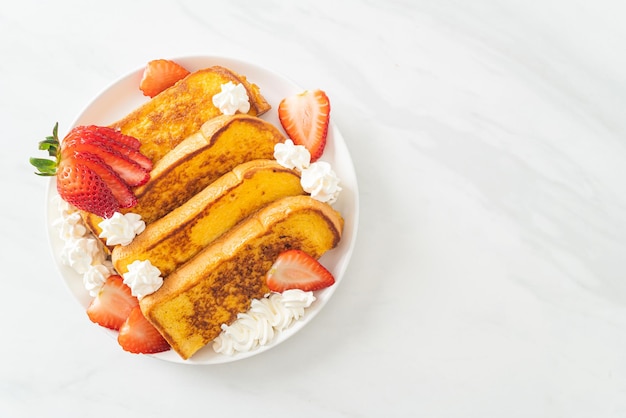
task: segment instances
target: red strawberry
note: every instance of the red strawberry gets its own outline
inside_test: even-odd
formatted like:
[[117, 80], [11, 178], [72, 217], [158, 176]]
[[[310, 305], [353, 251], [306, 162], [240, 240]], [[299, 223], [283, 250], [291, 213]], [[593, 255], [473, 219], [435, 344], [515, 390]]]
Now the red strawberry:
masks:
[[105, 164], [103, 160], [96, 155], [86, 152], [78, 152], [74, 157], [76, 161], [94, 171], [107, 185], [116, 199], [120, 208], [129, 208], [135, 206], [137, 203], [137, 198], [129, 186], [109, 165]]
[[62, 155], [64, 157], [73, 152], [84, 153], [90, 153], [99, 157], [108, 165], [130, 186], [138, 186], [146, 183], [149, 179], [150, 173], [134, 161], [121, 153], [109, 144], [106, 140], [91, 132], [84, 132], [82, 133], [72, 133], [65, 138], [63, 142]]
[[278, 114], [280, 122], [288, 136], [297, 145], [303, 145], [308, 149], [311, 155], [311, 162], [320, 158], [325, 148], [330, 115], [330, 103], [328, 97], [323, 91], [319, 90], [305, 91], [299, 94], [284, 98], [280, 103], [278, 109]]
[[111, 137], [101, 137], [100, 140], [108, 146], [115, 150], [125, 157], [131, 160], [135, 163], [140, 166], [146, 171], [151, 171], [153, 167], [152, 162], [150, 159], [139, 151], [133, 148], [131, 148], [120, 143]]
[[80, 210], [84, 210], [95, 214], [104, 218], [110, 218], [115, 212], [119, 211], [119, 203], [110, 189], [100, 176], [93, 170], [76, 159], [73, 155], [69, 155], [61, 160], [56, 173], [57, 177], [57, 190], [61, 198]]
[[124, 156], [130, 159], [148, 171], [152, 170], [152, 161], [146, 156], [142, 154], [139, 150], [141, 144], [136, 138], [122, 134], [122, 133], [111, 128], [91, 125], [89, 126], [81, 126], [74, 128], [64, 140], [64, 142], [74, 139], [80, 139], [86, 142], [92, 142], [103, 143], [112, 148]]
[[314, 258], [305, 252], [300, 250], [287, 250], [280, 254], [267, 274], [266, 278], [269, 289], [275, 292], [282, 292], [289, 289], [299, 289], [305, 291], [309, 291], [318, 290], [330, 286], [336, 282], [332, 274]]
[[85, 125], [73, 128], [72, 132], [80, 133], [87, 132], [93, 132], [116, 141], [121, 144], [135, 150], [139, 150], [141, 146], [141, 142], [137, 139], [133, 137], [123, 134], [119, 131], [109, 127], [104, 126], [92, 125]]
[[158, 59], [149, 62], [145, 68], [139, 87], [144, 95], [152, 98], [164, 90], [172, 86], [178, 81], [187, 76], [190, 72], [186, 69], [174, 61], [162, 59]]
[[138, 301], [136, 297], [132, 296], [130, 288], [124, 283], [122, 278], [118, 275], [111, 275], [105, 282], [99, 293], [92, 301], [87, 310], [87, 314], [92, 321], [104, 327], [116, 330], [120, 329], [133, 309], [138, 306]]
[[84, 210], [105, 218], [109, 218], [122, 207], [130, 207], [136, 205], [136, 199], [130, 187], [143, 184], [149, 179], [152, 162], [135, 148], [138, 143], [132, 137], [118, 136], [113, 130], [92, 125], [76, 127], [66, 136], [61, 144], [58, 138], [58, 124], [56, 124], [51, 135], [39, 143], [39, 149], [45, 151], [54, 159], [38, 158], [31, 158], [29, 162], [39, 170], [36, 174], [44, 176], [57, 176], [57, 189], [60, 197], [80, 210]]
[[124, 350], [133, 353], [156, 353], [166, 351], [171, 348], [167, 342], [158, 331], [145, 317], [141, 311], [140, 306], [135, 306], [124, 323], [119, 330], [118, 341]]

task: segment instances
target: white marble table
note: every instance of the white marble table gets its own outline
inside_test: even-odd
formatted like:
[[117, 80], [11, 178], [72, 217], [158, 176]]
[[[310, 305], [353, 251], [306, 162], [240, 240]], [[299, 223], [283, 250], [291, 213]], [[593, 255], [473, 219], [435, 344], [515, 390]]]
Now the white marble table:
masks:
[[[261, 417], [622, 417], [626, 415], [626, 122], [625, 2], [612, 0], [519, 2], [494, 0], [234, 2], [167, 1], [41, 2], [22, 0], [0, 10], [0, 113], [2, 117], [2, 249], [0, 417], [250, 416]], [[151, 59], [201, 54], [239, 58], [280, 71], [302, 86], [323, 88], [331, 95], [333, 120], [346, 139], [359, 178], [361, 206], [359, 238], [344, 280], [322, 312], [296, 336], [272, 350], [240, 362], [209, 366], [180, 365], [125, 353], [88, 320], [54, 268], [46, 240], [44, 217], [45, 180], [34, 176], [27, 160], [56, 121], [66, 129], [84, 105], [108, 84]]]

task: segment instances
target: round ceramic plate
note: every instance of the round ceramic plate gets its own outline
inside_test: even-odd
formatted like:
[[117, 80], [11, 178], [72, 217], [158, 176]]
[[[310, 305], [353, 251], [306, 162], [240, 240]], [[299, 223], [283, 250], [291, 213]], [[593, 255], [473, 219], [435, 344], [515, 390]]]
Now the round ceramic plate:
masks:
[[[337, 127], [332, 123], [332, 110], [327, 145], [321, 160], [329, 162], [340, 179], [342, 191], [337, 201], [332, 206], [344, 216], [345, 224], [343, 236], [337, 248], [326, 253], [320, 260], [334, 275], [336, 283], [331, 287], [315, 292], [316, 300], [307, 310], [305, 316], [289, 329], [278, 334], [268, 345], [262, 346], [252, 351], [228, 356], [214, 352], [210, 344], [199, 351], [189, 360], [182, 360], [174, 350], [152, 355], [153, 357], [173, 362], [197, 364], [213, 364], [231, 362], [258, 354], [274, 347], [301, 330], [325, 305], [341, 282], [352, 253], [357, 231], [359, 210], [357, 181], [352, 161], [344, 141]], [[285, 97], [305, 90], [280, 74], [247, 62], [223, 57], [198, 56], [174, 59], [192, 72], [197, 70], [215, 65], [221, 65], [247, 77], [249, 81], [259, 86], [261, 92], [272, 107], [262, 118], [272, 123], [281, 129], [277, 114], [278, 103]], [[111, 124], [148, 100], [138, 88], [143, 69], [138, 69], [113, 83], [87, 105], [71, 126], [92, 124], [101, 125]], [[58, 230], [53, 226], [58, 217], [56, 184], [53, 177], [48, 187], [47, 208], [47, 219], [49, 239], [55, 262], [68, 288], [82, 307], [86, 309], [92, 299], [83, 286], [81, 276], [61, 262], [60, 254], [64, 244], [58, 235]], [[115, 338], [117, 333], [102, 328], [104, 332]], [[111, 348], [122, 350], [115, 341]]]

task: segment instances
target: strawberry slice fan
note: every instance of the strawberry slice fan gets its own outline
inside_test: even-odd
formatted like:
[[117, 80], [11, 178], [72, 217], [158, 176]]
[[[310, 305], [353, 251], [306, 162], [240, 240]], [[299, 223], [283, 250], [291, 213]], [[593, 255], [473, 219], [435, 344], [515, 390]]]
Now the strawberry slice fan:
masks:
[[52, 135], [39, 143], [39, 149], [46, 151], [52, 159], [31, 158], [30, 163], [38, 169], [37, 174], [44, 176], [57, 176], [57, 190], [61, 198], [78, 209], [92, 213], [107, 219], [120, 209], [132, 207], [138, 202], [131, 188], [145, 184], [149, 180], [152, 167], [152, 161], [139, 151], [140, 142], [136, 139], [106, 127], [93, 126], [79, 126], [72, 129], [61, 143], [58, 137], [58, 124], [55, 124]]

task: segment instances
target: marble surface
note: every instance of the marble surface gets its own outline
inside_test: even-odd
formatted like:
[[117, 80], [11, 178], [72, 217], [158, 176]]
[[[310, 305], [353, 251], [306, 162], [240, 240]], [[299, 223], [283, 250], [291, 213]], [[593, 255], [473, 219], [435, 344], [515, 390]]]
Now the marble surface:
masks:
[[[195, 1], [84, 2], [67, 0], [44, 3], [22, 0], [0, 10], [0, 113], [2, 117], [2, 264], [0, 372], [0, 417], [248, 416], [270, 417], [626, 417], [626, 117], [625, 3], [617, 0], [524, 2], [487, 0], [401, 1], [239, 1], [214, 3]], [[151, 59], [201, 54], [234, 57], [275, 69], [301, 85], [326, 89], [332, 99], [332, 116], [350, 148], [359, 181], [361, 212], [358, 240], [343, 282], [323, 311], [296, 336], [272, 350], [240, 362], [214, 366], [187, 366], [124, 353], [89, 320], [64, 286], [50, 256], [44, 225], [45, 180], [32, 174], [28, 159], [56, 121], [65, 130], [85, 105], [108, 84]]]

